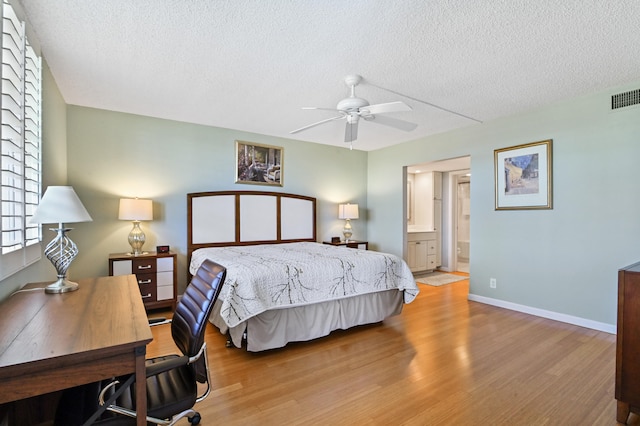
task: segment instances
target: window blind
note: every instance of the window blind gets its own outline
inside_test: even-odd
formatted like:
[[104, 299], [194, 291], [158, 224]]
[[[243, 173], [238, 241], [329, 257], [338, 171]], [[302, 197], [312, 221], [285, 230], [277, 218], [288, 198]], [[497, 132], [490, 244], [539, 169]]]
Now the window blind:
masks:
[[1, 146], [0, 163], [1, 213], [0, 232], [0, 280], [40, 258], [40, 226], [28, 223], [38, 204], [41, 191], [41, 60], [27, 40], [24, 22], [19, 19], [8, 0], [2, 0], [2, 52], [0, 118], [0, 142]]

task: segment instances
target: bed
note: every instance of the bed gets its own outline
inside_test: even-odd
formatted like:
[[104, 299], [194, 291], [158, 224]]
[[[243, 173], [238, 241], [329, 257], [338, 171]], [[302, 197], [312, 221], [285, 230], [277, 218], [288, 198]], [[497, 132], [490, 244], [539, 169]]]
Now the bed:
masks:
[[305, 341], [328, 335], [333, 330], [379, 322], [402, 311], [403, 305], [412, 301], [418, 295], [418, 288], [406, 263], [395, 255], [316, 243], [316, 198], [284, 193], [256, 191], [220, 191], [188, 194], [188, 251], [189, 271], [192, 275], [206, 258], [211, 259], [227, 267], [227, 277], [221, 294], [209, 319], [222, 333], [228, 334], [231, 345], [241, 348], [245, 342], [247, 351], [260, 351], [282, 347], [290, 342]]

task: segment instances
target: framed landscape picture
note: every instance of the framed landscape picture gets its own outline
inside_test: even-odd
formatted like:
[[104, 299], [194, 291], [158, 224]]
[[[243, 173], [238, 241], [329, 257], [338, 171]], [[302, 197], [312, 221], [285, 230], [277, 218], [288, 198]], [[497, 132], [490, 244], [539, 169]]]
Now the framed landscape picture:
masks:
[[283, 148], [274, 146], [264, 145], [242, 141], [236, 141], [236, 183], [283, 186]]
[[494, 150], [495, 186], [495, 210], [530, 209], [552, 209], [552, 139]]

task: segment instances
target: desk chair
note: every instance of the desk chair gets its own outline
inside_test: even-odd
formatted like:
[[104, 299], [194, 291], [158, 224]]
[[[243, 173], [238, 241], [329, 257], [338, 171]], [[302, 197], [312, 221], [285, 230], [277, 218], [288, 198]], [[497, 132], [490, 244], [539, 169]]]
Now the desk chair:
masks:
[[[171, 425], [187, 415], [190, 423], [198, 425], [201, 416], [192, 407], [210, 394], [210, 385], [206, 346], [204, 335], [209, 316], [226, 278], [226, 268], [206, 259], [191, 280], [177, 306], [171, 322], [171, 335], [183, 355], [171, 355], [148, 359], [146, 363], [147, 375], [147, 422], [164, 425]], [[107, 385], [100, 393], [100, 405], [112, 412], [132, 418], [136, 418], [135, 405], [135, 375], [114, 382]], [[206, 390], [199, 396], [197, 383], [206, 383]], [[119, 418], [105, 419], [105, 423], [111, 424], [125, 419]]]

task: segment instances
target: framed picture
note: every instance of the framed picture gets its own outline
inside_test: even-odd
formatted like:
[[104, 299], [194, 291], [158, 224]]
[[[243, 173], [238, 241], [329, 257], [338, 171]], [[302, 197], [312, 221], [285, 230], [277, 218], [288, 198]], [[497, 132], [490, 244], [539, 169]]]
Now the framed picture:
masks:
[[552, 209], [552, 140], [546, 140], [495, 150], [494, 154], [495, 182], [495, 210], [530, 209]]
[[236, 183], [249, 184], [254, 184], [278, 186], [283, 186], [283, 148], [274, 146], [264, 145], [242, 141], [236, 141]]

